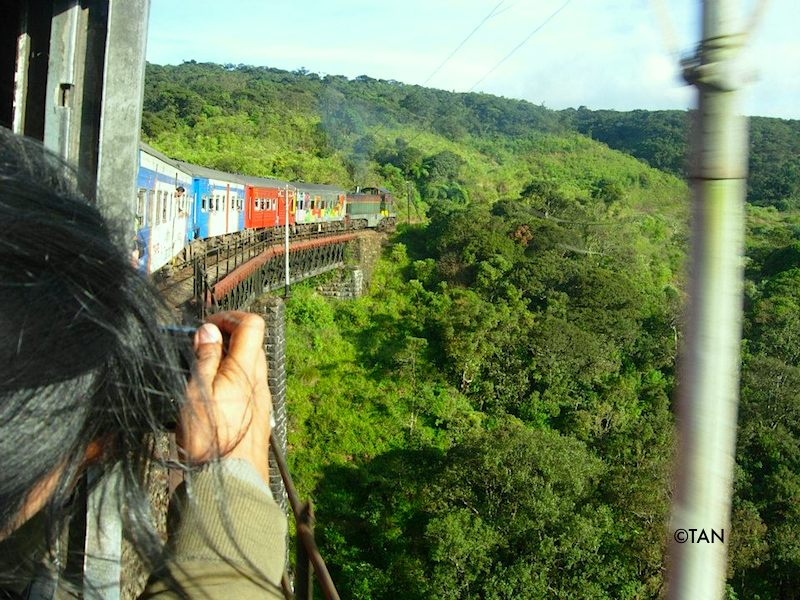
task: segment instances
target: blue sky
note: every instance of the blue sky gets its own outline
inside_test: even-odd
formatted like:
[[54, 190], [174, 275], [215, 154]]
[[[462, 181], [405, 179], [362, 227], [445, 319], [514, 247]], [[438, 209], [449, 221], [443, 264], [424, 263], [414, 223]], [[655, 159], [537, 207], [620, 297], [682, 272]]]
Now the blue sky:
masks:
[[[425, 85], [455, 91], [473, 90], [528, 100], [555, 109], [585, 105], [592, 109], [687, 108], [693, 103], [694, 92], [679, 81], [678, 55], [691, 52], [699, 38], [699, 0], [573, 0], [506, 61], [480, 81], [499, 61], [566, 2], [557, 0], [441, 0], [152, 0], [147, 59], [158, 64], [178, 64], [185, 60], [262, 65], [292, 70], [302, 67], [321, 74], [362, 75], [421, 85], [485, 16], [495, 13]], [[743, 56], [742, 70], [754, 79], [745, 91], [743, 110], [748, 114], [800, 119], [800, 0], [771, 0]], [[743, 22], [760, 0], [739, 0]]]

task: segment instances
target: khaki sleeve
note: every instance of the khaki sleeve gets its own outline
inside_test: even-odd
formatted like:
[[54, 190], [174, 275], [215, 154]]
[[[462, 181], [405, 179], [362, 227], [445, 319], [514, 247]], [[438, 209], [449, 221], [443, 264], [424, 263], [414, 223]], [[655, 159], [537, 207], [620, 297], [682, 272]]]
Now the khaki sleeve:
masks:
[[225, 599], [283, 598], [280, 583], [285, 567], [286, 553], [287, 517], [273, 499], [269, 489], [250, 465], [242, 460], [228, 459], [206, 467], [177, 489], [171, 503], [168, 530], [168, 546], [171, 558], [167, 568], [152, 576], [141, 598], [179, 598], [176, 583], [189, 598]]

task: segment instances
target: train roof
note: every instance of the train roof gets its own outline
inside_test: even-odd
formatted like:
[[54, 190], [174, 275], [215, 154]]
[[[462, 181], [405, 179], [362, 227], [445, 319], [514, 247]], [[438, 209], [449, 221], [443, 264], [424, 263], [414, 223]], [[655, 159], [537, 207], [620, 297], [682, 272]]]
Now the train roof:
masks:
[[357, 192], [349, 192], [350, 195], [364, 194], [364, 195], [376, 192], [383, 194], [393, 195], [392, 192], [385, 188], [373, 186], [368, 186], [360, 188]]
[[299, 190], [308, 191], [329, 192], [342, 193], [346, 193], [345, 189], [340, 186], [324, 184], [315, 184], [300, 182], [291, 184]]
[[192, 164], [181, 161], [177, 161], [179, 166], [195, 177], [222, 180], [238, 183], [244, 183], [245, 177], [238, 174], [234, 174]]
[[237, 174], [230, 173], [173, 159], [167, 156], [143, 142], [140, 142], [140, 149], [153, 156], [171, 165], [184, 171], [194, 177], [214, 179], [255, 186], [279, 188], [287, 186], [294, 189], [312, 192], [325, 192], [343, 194], [347, 191], [340, 186], [335, 185], [298, 182], [290, 182], [285, 180]]
[[283, 188], [287, 186], [294, 187], [292, 183], [284, 180], [251, 176], [242, 176], [245, 184], [259, 187], [278, 188]]
[[185, 171], [187, 170], [181, 167], [181, 162], [167, 156], [144, 142], [140, 142], [139, 146], [141, 150], [154, 157], [176, 168], [181, 168]]

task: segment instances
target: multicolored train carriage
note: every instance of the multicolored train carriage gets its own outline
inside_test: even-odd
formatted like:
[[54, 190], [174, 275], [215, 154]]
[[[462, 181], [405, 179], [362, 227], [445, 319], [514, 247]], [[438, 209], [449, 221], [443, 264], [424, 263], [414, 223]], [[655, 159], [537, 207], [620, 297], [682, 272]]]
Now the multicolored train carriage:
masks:
[[380, 188], [367, 188], [351, 195], [339, 186], [307, 183], [294, 183], [276, 179], [238, 175], [173, 160], [143, 143], [140, 148], [136, 216], [137, 221], [136, 258], [141, 272], [153, 273], [169, 264], [191, 244], [204, 244], [248, 231], [284, 228], [287, 220], [293, 233], [327, 232], [369, 227], [384, 229], [394, 226], [393, 198], [387, 190]]
[[136, 233], [134, 259], [142, 272], [153, 273], [170, 263], [185, 247], [192, 217], [191, 194], [192, 176], [176, 162], [144, 144], [140, 147], [135, 209]]

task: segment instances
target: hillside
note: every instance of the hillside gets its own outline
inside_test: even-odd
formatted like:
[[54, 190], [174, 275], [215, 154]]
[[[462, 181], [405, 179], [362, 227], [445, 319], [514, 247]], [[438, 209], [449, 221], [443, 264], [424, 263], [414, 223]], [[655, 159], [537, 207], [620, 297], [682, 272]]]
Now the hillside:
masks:
[[533, 180], [555, 180], [569, 195], [589, 195], [599, 186], [617, 184], [641, 201], [662, 192], [682, 195], [677, 180], [562, 127], [557, 113], [526, 103], [477, 94], [459, 95], [362, 77], [355, 80], [251, 67], [229, 67], [185, 63], [177, 68], [148, 65], [143, 128], [144, 139], [170, 156], [229, 171], [343, 185], [385, 185], [404, 198], [409, 180], [415, 196], [429, 201], [445, 198], [493, 203], [499, 199], [516, 197]]
[[[683, 177], [685, 172], [687, 127], [687, 113], [680, 111], [591, 111], [583, 108], [561, 112], [564, 123], [580, 132], [606, 144], [610, 147], [630, 154], [661, 170]], [[756, 206], [772, 206], [784, 210], [800, 208], [800, 121], [760, 117], [750, 118], [750, 131], [748, 201]]]
[[[468, 183], [482, 200], [492, 201], [521, 190], [530, 174], [529, 164], [516, 160], [520, 153], [571, 153], [573, 144], [585, 144], [585, 135], [661, 170], [683, 178], [686, 149], [687, 114], [680, 111], [590, 111], [584, 107], [556, 112], [527, 102], [474, 93], [458, 94], [361, 76], [353, 80], [340, 76], [320, 76], [303, 70], [292, 72], [262, 67], [186, 63], [177, 66], [148, 65], [143, 130], [145, 139], [169, 154], [225, 170], [345, 185], [363, 185], [389, 181], [398, 193], [406, 193], [400, 177], [413, 179], [423, 194], [422, 157], [456, 147], [467, 161], [467, 172], [475, 176]], [[759, 117], [751, 118], [749, 201], [756, 205], [790, 209], [800, 205], [800, 122]], [[552, 165], [534, 165], [532, 175], [550, 174]], [[396, 140], [408, 145], [397, 156]], [[386, 168], [387, 163], [400, 168], [401, 173]], [[438, 194], [459, 193], [440, 189]]]
[[[343, 185], [381, 184], [414, 201], [411, 212], [419, 223], [402, 226], [387, 247], [364, 298], [342, 303], [317, 296], [312, 284], [296, 287], [287, 308], [291, 462], [297, 484], [316, 502], [319, 543], [344, 598], [656, 598], [663, 594], [664, 547], [675, 436], [670, 401], [675, 383], [674, 363], [680, 334], [687, 235], [687, 187], [677, 176], [681, 126], [672, 114], [632, 113], [624, 134], [613, 126], [618, 113], [555, 112], [527, 103], [478, 94], [455, 94], [362, 77], [353, 79], [263, 68], [187, 63], [178, 67], [148, 66], [143, 127], [147, 141], [171, 156], [226, 170]], [[800, 306], [798, 295], [800, 217], [776, 201], [749, 207], [747, 318], [729, 597], [787, 598], [798, 588], [800, 514], [793, 499], [800, 488], [800, 414], [797, 410]], [[774, 171], [761, 170], [765, 181], [774, 181]]]

